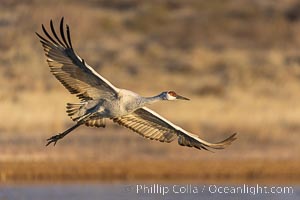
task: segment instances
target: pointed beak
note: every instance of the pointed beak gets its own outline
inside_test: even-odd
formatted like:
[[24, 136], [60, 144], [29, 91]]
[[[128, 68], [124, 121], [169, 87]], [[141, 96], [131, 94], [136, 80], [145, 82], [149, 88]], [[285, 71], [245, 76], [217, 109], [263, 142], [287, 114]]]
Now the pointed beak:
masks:
[[177, 94], [176, 99], [183, 100], [189, 100], [191, 99], [178, 95]]

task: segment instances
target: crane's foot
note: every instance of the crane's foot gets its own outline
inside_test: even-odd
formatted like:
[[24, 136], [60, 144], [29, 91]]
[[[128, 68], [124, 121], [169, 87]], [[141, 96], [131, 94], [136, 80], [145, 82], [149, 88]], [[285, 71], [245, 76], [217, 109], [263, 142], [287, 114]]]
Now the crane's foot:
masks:
[[55, 146], [58, 140], [62, 139], [65, 135], [66, 134], [58, 134], [56, 135], [55, 135], [47, 139], [48, 143], [47, 141], [46, 147], [47, 146], [52, 143], [55, 143], [53, 145]]
[[71, 132], [72, 131], [84, 123], [81, 122], [77, 122], [75, 125], [64, 131], [64, 132], [53, 136], [46, 140], [48, 141], [46, 145], [47, 146], [52, 143], [54, 143], [54, 147], [56, 145], [57, 141], [61, 139]]

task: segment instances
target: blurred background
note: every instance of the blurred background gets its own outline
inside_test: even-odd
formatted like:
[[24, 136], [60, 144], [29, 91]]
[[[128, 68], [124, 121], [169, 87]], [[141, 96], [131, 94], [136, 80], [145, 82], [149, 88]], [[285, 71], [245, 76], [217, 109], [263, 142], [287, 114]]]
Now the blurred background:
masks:
[[[110, 0], [61, 1], [31, 0], [1, 0], [0, 13], [0, 183], [24, 181], [76, 181], [87, 180], [113, 182], [118, 181], [178, 181], [189, 180], [199, 182], [215, 181], [237, 183], [244, 181], [255, 183], [262, 182], [281, 184], [300, 184], [300, 134], [300, 2], [295, 0], [209, 0], [144, 0]], [[55, 27], [59, 27], [59, 22], [62, 16], [70, 27], [73, 44], [76, 52], [99, 73], [118, 87], [132, 90], [144, 96], [151, 96], [166, 90], [173, 90], [184, 96], [191, 98], [190, 102], [164, 102], [151, 106], [151, 108], [178, 125], [212, 142], [217, 142], [235, 132], [239, 133], [238, 138], [233, 144], [224, 150], [213, 153], [179, 146], [176, 141], [168, 144], [147, 140], [133, 132], [110, 122], [105, 129], [81, 127], [53, 146], [45, 147], [47, 138], [64, 130], [73, 124], [65, 112], [66, 102], [79, 102], [55, 78], [50, 72], [40, 43], [34, 32], [42, 33], [41, 24], [49, 28], [50, 19], [54, 20]]]

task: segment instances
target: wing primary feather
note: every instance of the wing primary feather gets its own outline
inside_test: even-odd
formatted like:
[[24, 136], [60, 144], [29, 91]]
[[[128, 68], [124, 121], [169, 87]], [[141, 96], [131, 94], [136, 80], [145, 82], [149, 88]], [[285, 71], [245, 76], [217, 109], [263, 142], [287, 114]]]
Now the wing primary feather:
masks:
[[42, 43], [43, 44], [48, 45], [48, 43], [49, 43], [47, 39], [46, 39], [38, 33], [36, 32], [35, 31], [36, 34], [40, 39]]
[[54, 36], [60, 44], [64, 47], [66, 46], [61, 42], [61, 41], [57, 35], [55, 29], [53, 25], [53, 21], [51, 20], [50, 19], [50, 24], [51, 30]]
[[47, 58], [47, 60], [50, 70], [53, 74], [71, 94], [76, 94], [79, 99], [86, 101], [93, 99], [108, 98], [116, 98], [119, 89], [113, 85], [108, 81], [100, 75], [92, 68], [86, 64], [84, 60], [77, 55], [74, 51], [72, 46], [71, 39], [70, 29], [68, 25], [64, 22], [64, 18], [62, 16], [60, 23], [56, 28], [54, 20], [50, 20], [49, 28], [42, 24], [42, 33], [36, 33], [41, 43]]
[[[57, 41], [54, 40], [49, 34], [46, 30], [43, 24], [42, 23], [42, 27], [43, 31], [48, 38], [56, 45], [59, 46], [58, 42], [57, 44]], [[46, 41], [48, 41], [47, 39]]]
[[70, 29], [68, 25], [66, 25], [67, 29], [67, 37], [69, 44], [69, 45], [71, 48], [72, 49], [73, 49], [71, 39], [70, 33]]
[[67, 42], [66, 41], [66, 40], [63, 27], [64, 25], [64, 17], [62, 17], [60, 24], [60, 30], [61, 36], [64, 42], [68, 49], [69, 48], [70, 48]]
[[205, 147], [207, 146], [201, 145], [203, 146], [199, 147], [195, 145], [194, 147], [195, 147], [200, 150], [201, 150], [201, 148], [212, 153], [216, 153], [215, 152], [207, 148]]

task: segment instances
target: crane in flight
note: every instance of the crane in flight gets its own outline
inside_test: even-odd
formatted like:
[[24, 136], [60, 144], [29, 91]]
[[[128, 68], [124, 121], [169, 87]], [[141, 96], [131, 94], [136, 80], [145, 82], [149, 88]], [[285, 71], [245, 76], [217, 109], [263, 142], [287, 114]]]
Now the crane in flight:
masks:
[[208, 142], [202, 139], [198, 136], [187, 131], [172, 123], [155, 112], [145, 106], [161, 101], [186, 100], [190, 99], [179, 95], [173, 91], [165, 91], [153, 97], [143, 97], [129, 90], [117, 88], [99, 74], [81, 58], [75, 52], [72, 46], [69, 25], [64, 26], [64, 17], [60, 22], [60, 34], [56, 33], [52, 20], [50, 20], [50, 27], [52, 34], [50, 35], [43, 24], [42, 27], [45, 36], [36, 33], [39, 38], [44, 50], [50, 70], [54, 76], [58, 79], [69, 92], [76, 95], [80, 99], [80, 103], [67, 103], [66, 111], [75, 124], [71, 127], [63, 132], [48, 138], [46, 146], [52, 143], [55, 145], [57, 142], [79, 126], [84, 125], [91, 127], [105, 127], [105, 120], [110, 118], [113, 122], [130, 129], [146, 138], [168, 143], [172, 141], [177, 137], [179, 145], [208, 150], [215, 149], [223, 149], [236, 139], [236, 132], [222, 142], [212, 143]]

